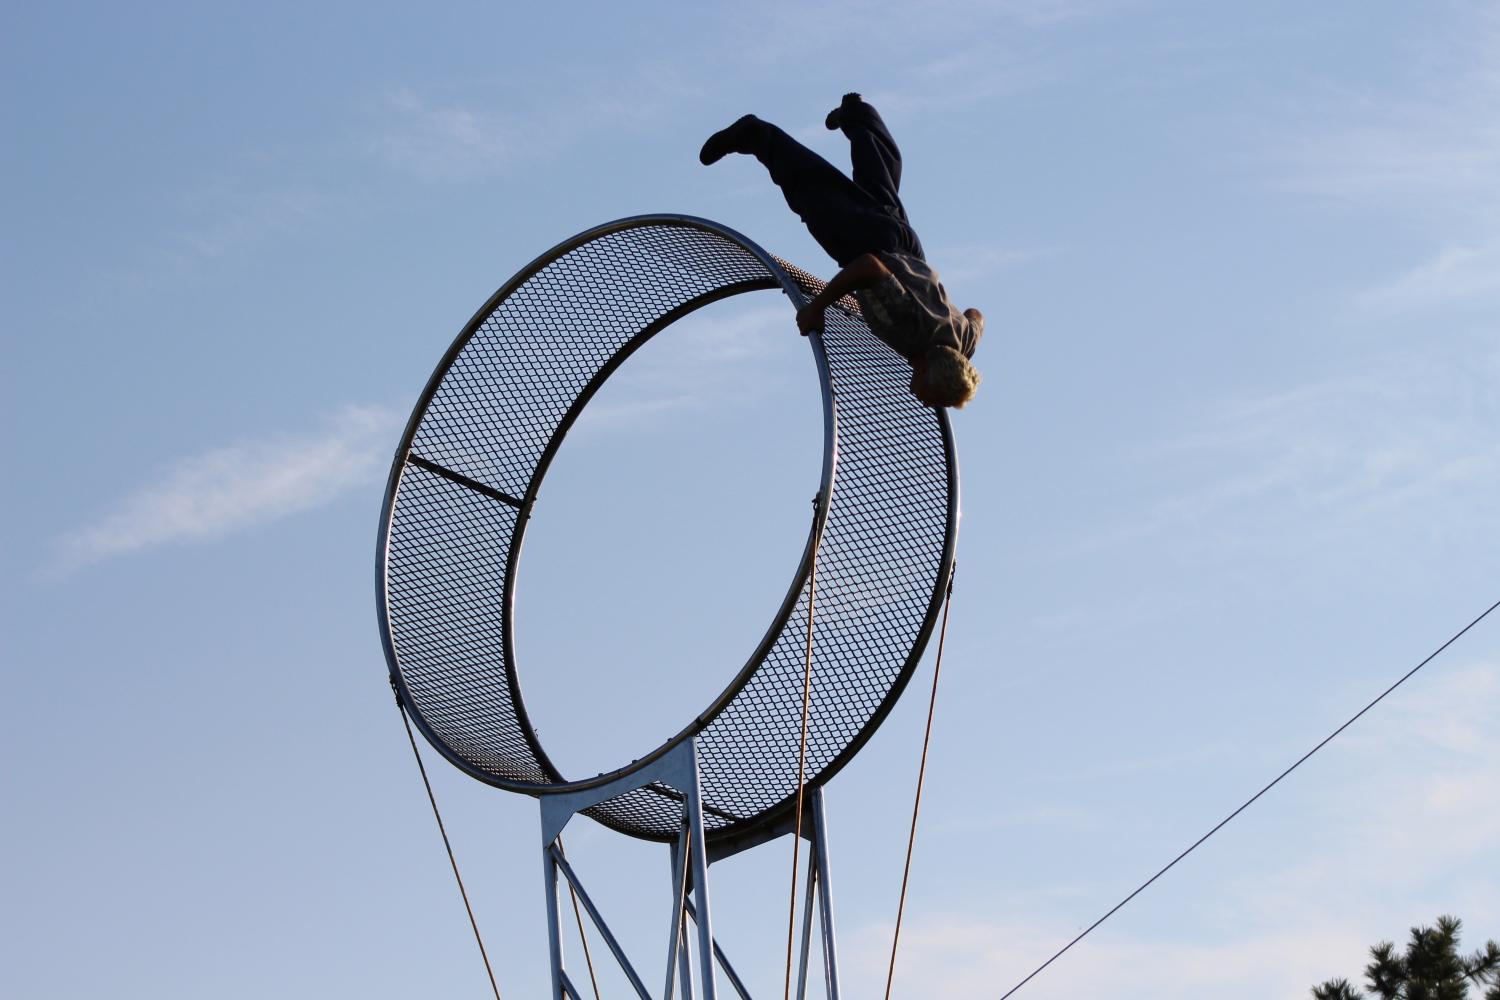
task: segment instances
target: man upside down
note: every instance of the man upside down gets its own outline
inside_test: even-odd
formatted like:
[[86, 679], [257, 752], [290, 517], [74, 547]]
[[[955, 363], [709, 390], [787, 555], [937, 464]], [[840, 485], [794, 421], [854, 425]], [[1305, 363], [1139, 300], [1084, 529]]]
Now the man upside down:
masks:
[[701, 149], [699, 160], [709, 166], [731, 152], [756, 156], [820, 246], [838, 263], [840, 270], [796, 316], [800, 332], [822, 331], [826, 308], [852, 292], [872, 332], [912, 365], [911, 393], [927, 407], [962, 407], [974, 396], [981, 377], [970, 361], [983, 334], [984, 318], [977, 308], [959, 311], [949, 299], [936, 271], [930, 266], [900, 200], [901, 154], [876, 109], [852, 92], [825, 118], [827, 128], [842, 131], [851, 144], [852, 179], [776, 126], [749, 114], [710, 136]]

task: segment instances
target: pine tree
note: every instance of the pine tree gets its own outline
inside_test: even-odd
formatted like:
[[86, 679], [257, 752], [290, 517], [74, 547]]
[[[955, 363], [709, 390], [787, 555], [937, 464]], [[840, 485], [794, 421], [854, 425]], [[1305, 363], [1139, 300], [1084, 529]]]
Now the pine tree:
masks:
[[1363, 970], [1370, 994], [1362, 993], [1344, 979], [1329, 980], [1311, 990], [1315, 1000], [1468, 1000], [1470, 985], [1484, 990], [1481, 1000], [1500, 1000], [1500, 944], [1493, 940], [1467, 958], [1459, 952], [1460, 919], [1449, 916], [1440, 916], [1435, 927], [1413, 927], [1404, 953], [1398, 953], [1393, 942], [1381, 942], [1370, 949], [1372, 961]]

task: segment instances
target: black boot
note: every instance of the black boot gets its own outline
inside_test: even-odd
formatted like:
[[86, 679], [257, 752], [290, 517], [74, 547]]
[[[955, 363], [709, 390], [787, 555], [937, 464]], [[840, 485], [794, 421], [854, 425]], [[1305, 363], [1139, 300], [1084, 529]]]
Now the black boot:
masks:
[[708, 138], [700, 150], [699, 158], [702, 165], [711, 165], [730, 153], [748, 153], [753, 152], [750, 139], [753, 127], [759, 120], [752, 114], [747, 114], [729, 126], [716, 132]]
[[860, 94], [852, 92], [845, 95], [842, 99], [840, 106], [829, 112], [825, 119], [825, 125], [828, 130], [838, 130], [843, 125], [843, 115], [846, 109], [863, 102]]

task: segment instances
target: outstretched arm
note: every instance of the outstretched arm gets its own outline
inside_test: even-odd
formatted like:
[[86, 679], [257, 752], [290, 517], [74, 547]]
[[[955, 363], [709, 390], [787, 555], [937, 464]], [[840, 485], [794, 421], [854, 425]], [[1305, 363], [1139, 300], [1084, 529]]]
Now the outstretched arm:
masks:
[[797, 321], [800, 332], [804, 335], [823, 330], [825, 309], [849, 293], [872, 286], [891, 272], [874, 254], [865, 254], [852, 261], [830, 280], [822, 291], [797, 313]]

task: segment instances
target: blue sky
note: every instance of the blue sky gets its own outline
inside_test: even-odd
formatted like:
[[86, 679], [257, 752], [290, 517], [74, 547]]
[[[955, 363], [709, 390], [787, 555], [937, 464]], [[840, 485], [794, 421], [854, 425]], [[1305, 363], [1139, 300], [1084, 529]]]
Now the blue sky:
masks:
[[[18, 997], [484, 996], [487, 988], [384, 679], [370, 578], [383, 478], [404, 417], [448, 342], [490, 292], [542, 249], [597, 222], [654, 210], [710, 216], [825, 276], [832, 269], [752, 161], [696, 164], [703, 136], [748, 110], [778, 122], [840, 164], [846, 154], [820, 119], [849, 88], [880, 105], [907, 153], [906, 206], [955, 298], [986, 311], [982, 395], [955, 419], [965, 482], [959, 577], [897, 995], [997, 996], [1500, 594], [1500, 114], [1500, 15], [1485, 3], [1190, 4], [1128, 0], [958, 0], [916, 5], [870, 3], [497, 8], [493, 5], [35, 5], [10, 11], [4, 36], [4, 483], [5, 840], [0, 991]], [[547, 745], [568, 768], [608, 767], [653, 745], [723, 684], [765, 625], [799, 545], [817, 464], [813, 373], [783, 302], [763, 294], [674, 327], [609, 384], [548, 479], [557, 507], [530, 534], [519, 609], [525, 688]], [[1019, 995], [1296, 997], [1321, 978], [1358, 972], [1368, 943], [1452, 911], [1479, 937], [1500, 937], [1500, 626], [1488, 622]], [[854, 996], [876, 995], [892, 926], [929, 664], [878, 736], [829, 789], [846, 976]], [[433, 768], [506, 996], [542, 996], [544, 967], [534, 804]], [[767, 996], [779, 982], [788, 852], [771, 847], [716, 871], [716, 919], [736, 963]], [[659, 961], [666, 864], [658, 850], [579, 823], [569, 851], [649, 968]]]

